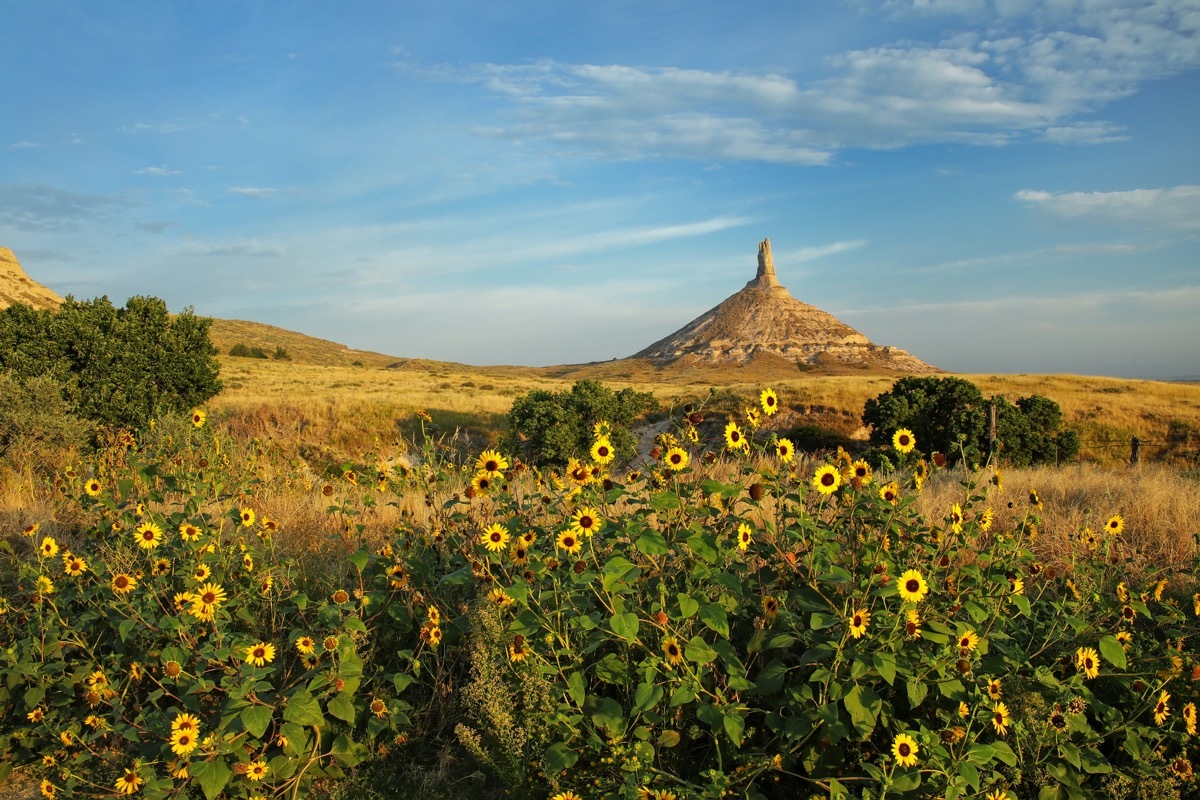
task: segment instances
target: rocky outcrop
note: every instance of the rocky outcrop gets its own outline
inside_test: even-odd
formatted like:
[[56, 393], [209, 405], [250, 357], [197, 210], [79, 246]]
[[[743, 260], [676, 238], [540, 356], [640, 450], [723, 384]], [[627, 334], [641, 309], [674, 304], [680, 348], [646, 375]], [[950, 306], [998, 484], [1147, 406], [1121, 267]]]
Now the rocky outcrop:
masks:
[[0, 308], [6, 308], [15, 304], [29, 305], [37, 309], [47, 309], [56, 308], [62, 304], [63, 299], [53, 291], [28, 277], [11, 250], [0, 246]]
[[795, 299], [779, 282], [775, 272], [769, 239], [759, 245], [757, 274], [743, 289], [669, 336], [633, 355], [663, 365], [682, 361], [709, 364], [743, 364], [765, 355], [779, 357], [802, 366], [824, 368], [851, 367], [886, 370], [908, 373], [931, 373], [941, 371], [898, 348], [877, 346], [860, 333], [820, 309]]

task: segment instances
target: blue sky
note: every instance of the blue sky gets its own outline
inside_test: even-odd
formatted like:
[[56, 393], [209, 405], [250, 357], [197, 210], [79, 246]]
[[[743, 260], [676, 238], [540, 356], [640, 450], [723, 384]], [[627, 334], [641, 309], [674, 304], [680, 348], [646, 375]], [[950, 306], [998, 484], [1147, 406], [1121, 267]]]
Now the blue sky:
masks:
[[353, 2], [80, 2], [4, 0], [0, 75], [0, 238], [36, 280], [75, 297], [153, 295], [203, 314], [265, 322], [385, 353], [476, 363], [554, 364], [624, 357], [679, 328], [753, 278], [757, 243], [770, 236], [780, 280], [794, 296], [833, 313], [880, 344], [899, 346], [940, 367], [959, 372], [1057, 372], [1167, 378], [1200, 374], [1200, 0], [1107, 3], [1102, 0], [847, 0], [843, 2]]

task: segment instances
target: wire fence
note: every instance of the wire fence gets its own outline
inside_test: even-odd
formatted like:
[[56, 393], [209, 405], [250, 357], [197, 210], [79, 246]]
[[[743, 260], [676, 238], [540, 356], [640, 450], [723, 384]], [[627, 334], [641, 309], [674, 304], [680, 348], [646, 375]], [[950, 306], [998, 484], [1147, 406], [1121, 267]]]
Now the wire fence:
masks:
[[1177, 436], [1171, 436], [1162, 441], [1148, 441], [1132, 435], [1129, 439], [1115, 440], [1080, 441], [1079, 458], [1087, 458], [1090, 453], [1100, 457], [1098, 460], [1127, 460], [1131, 464], [1137, 464], [1143, 461], [1170, 461], [1181, 460], [1194, 464], [1200, 461], [1200, 434]]

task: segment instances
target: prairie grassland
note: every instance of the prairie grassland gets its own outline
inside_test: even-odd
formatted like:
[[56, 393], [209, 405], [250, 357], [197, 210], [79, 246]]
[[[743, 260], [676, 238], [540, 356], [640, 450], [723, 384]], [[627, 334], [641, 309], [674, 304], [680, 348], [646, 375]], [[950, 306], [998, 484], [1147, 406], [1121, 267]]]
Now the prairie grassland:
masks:
[[[604, 379], [615, 387], [651, 392], [668, 408], [678, 403], [710, 401], [710, 387], [720, 387], [709, 409], [717, 413], [737, 413], [740, 405], [752, 404], [764, 382], [737, 370], [634, 371], [638, 380], [623, 381], [612, 376], [622, 362], [566, 368], [482, 367], [414, 360], [401, 361], [396, 368], [342, 367], [224, 357], [221, 363], [226, 389], [209, 406], [234, 432], [293, 440], [321, 440], [335, 447], [360, 449], [380, 439], [391, 442], [398, 430], [412, 431], [411, 418], [417, 409], [430, 413], [443, 430], [466, 429], [480, 442], [491, 443], [514, 398], [535, 389], [563, 390], [580, 378]], [[1003, 395], [1011, 400], [1037, 393], [1061, 405], [1068, 425], [1080, 432], [1083, 461], [1113, 465], [1128, 461], [1130, 438], [1136, 435], [1146, 444], [1142, 456], [1149, 462], [1161, 456], [1177, 462], [1200, 457], [1200, 384], [1056, 375], [964, 375], [988, 396]], [[778, 429], [814, 424], [850, 438], [866, 438], [860, 419], [865, 401], [890, 388], [896, 377], [888, 375], [797, 376], [769, 382], [780, 394], [783, 411], [773, 423]]]

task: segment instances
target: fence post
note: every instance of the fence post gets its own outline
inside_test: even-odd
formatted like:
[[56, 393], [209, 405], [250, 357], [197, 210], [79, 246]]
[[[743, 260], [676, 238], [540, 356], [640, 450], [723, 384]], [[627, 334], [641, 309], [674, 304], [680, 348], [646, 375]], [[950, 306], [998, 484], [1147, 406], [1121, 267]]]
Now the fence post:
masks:
[[1137, 465], [1139, 462], [1139, 456], [1140, 440], [1135, 434], [1131, 440], [1131, 456], [1130, 461], [1131, 465]]

